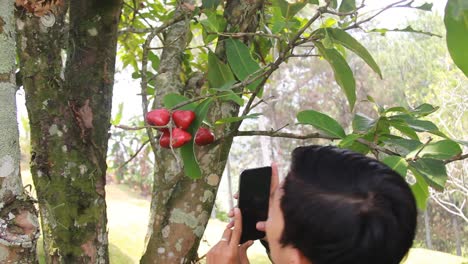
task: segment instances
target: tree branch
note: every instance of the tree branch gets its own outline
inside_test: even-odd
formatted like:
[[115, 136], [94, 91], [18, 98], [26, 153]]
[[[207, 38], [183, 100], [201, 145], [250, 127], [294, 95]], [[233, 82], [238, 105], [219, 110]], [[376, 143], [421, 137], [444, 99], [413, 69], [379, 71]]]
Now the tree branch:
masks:
[[444, 161], [445, 164], [448, 164], [455, 161], [463, 160], [468, 158], [468, 153], [464, 154], [461, 154], [453, 157]]
[[359, 21], [355, 22], [354, 24], [347, 27], [343, 30], [350, 30], [348, 29], [358, 28], [360, 25], [370, 21], [385, 11], [392, 8], [398, 7], [398, 5], [407, 1], [409, 0], [401, 0], [396, 2], [395, 2], [388, 5], [380, 10], [375, 14], [371, 16], [366, 19]]
[[151, 140], [148, 140], [144, 142], [130, 158], [126, 161], [120, 165], [119, 165], [118, 169], [120, 169], [127, 165], [130, 162], [134, 159], [136, 158], [136, 157], [144, 148], [150, 141]]
[[316, 138], [332, 140], [336, 140], [340, 138], [334, 137], [333, 137], [318, 133], [312, 133], [304, 135], [297, 134], [285, 132], [281, 132], [273, 130], [269, 131], [238, 131], [235, 136], [261, 136], [278, 137], [283, 138], [300, 139], [302, 140]]

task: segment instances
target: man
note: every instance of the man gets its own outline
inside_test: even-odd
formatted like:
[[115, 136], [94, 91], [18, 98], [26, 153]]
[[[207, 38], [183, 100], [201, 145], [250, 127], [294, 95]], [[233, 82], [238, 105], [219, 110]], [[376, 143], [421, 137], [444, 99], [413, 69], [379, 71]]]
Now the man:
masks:
[[[330, 146], [308, 146], [296, 148], [293, 152], [290, 170], [283, 183], [278, 184], [277, 170], [273, 165], [272, 185], [269, 212], [267, 221], [257, 223], [257, 229], [265, 231], [270, 250], [270, 257], [275, 264], [398, 264], [404, 258], [412, 244], [415, 233], [417, 212], [415, 200], [408, 185], [402, 177], [385, 165], [374, 159], [349, 151]], [[207, 255], [207, 264], [242, 263], [249, 263], [245, 251], [253, 243], [250, 241], [238, 246], [242, 228], [240, 209], [236, 208], [233, 213], [234, 222], [229, 224], [223, 234], [221, 241], [213, 247]]]

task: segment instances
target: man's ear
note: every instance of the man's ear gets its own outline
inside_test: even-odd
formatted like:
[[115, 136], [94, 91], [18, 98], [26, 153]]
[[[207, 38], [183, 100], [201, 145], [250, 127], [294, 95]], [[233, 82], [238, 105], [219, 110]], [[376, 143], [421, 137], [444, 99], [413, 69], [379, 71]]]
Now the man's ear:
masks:
[[288, 250], [287, 255], [288, 253], [288, 264], [312, 264], [299, 250], [295, 248], [289, 247]]

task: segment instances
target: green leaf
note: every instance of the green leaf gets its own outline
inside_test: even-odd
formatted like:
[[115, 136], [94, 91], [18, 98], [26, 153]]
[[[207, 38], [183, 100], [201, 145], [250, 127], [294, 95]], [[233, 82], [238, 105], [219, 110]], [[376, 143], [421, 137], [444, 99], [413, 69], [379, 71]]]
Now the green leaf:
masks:
[[220, 3], [222, 1], [220, 0], [202, 0], [202, 8], [207, 9], [216, 9]]
[[407, 28], [400, 28], [402, 29], [396, 28], [392, 29], [382, 28], [377, 28], [367, 31], [368, 32], [376, 32], [382, 34], [380, 35], [384, 35], [388, 32], [407, 32], [421, 34], [430, 36], [441, 37], [440, 35], [430, 32], [419, 30], [414, 29], [410, 26], [405, 27]]
[[337, 0], [330, 0], [330, 7], [334, 9], [336, 9], [338, 6]]
[[215, 125], [219, 125], [221, 124], [237, 122], [246, 119], [255, 119], [257, 118], [262, 114], [256, 113], [252, 114], [243, 116], [235, 117], [229, 117], [220, 119], [215, 122]]
[[443, 191], [447, 178], [447, 174], [445, 165], [443, 161], [434, 159], [426, 158], [421, 158], [417, 160], [409, 163], [411, 167], [412, 167], [423, 176], [426, 182], [433, 188], [439, 191]]
[[330, 136], [340, 138], [345, 138], [346, 134], [345, 134], [344, 130], [338, 122], [334, 119], [325, 114], [312, 110], [306, 110], [298, 113], [297, 116], [299, 123], [303, 124], [307, 124], [311, 125], [317, 129]]
[[396, 106], [398, 107], [391, 107], [385, 110], [384, 113], [398, 112], [407, 114], [408, 113], [410, 112], [405, 108], [400, 106]]
[[419, 132], [427, 132], [438, 131], [438, 129], [436, 125], [430, 121], [415, 119], [406, 119], [406, 121], [410, 127]]
[[317, 0], [307, 0], [308, 3], [311, 4], [319, 5], [319, 1]]
[[157, 71], [159, 67], [160, 60], [158, 56], [154, 53], [151, 51], [149, 51], [148, 56], [148, 58], [151, 63], [152, 68]]
[[397, 118], [389, 118], [388, 120], [390, 125], [399, 131], [403, 134], [415, 140], [419, 140], [419, 138], [414, 128], [410, 127], [404, 120]]
[[308, 2], [302, 1], [298, 1], [294, 3], [290, 3], [285, 0], [272, 0], [273, 6], [276, 6], [280, 8], [283, 17], [287, 19], [291, 18], [292, 17], [296, 14], [303, 8], [304, 8], [307, 3]]
[[357, 139], [361, 137], [361, 135], [357, 134], [349, 134], [339, 142], [338, 146], [341, 148], [349, 148]]
[[356, 9], [356, 5], [355, 0], [343, 0], [340, 5], [339, 8], [339, 12], [350, 12]]
[[382, 74], [379, 67], [367, 49], [354, 38], [349, 34], [343, 30], [338, 28], [328, 28], [324, 30], [326, 30], [332, 38], [334, 42], [336, 42], [342, 45], [352, 51], [361, 58], [382, 78]]
[[334, 72], [335, 80], [344, 91], [349, 103], [351, 110], [354, 108], [355, 100], [356, 102], [355, 80], [351, 69], [344, 58], [340, 54], [339, 52], [334, 49], [327, 49], [319, 42], [315, 42], [316, 46], [319, 50], [324, 59], [328, 61], [332, 68]]
[[[194, 148], [194, 135], [191, 140], [192, 141], [181, 147], [180, 151], [181, 155], [184, 165], [184, 174], [193, 179], [197, 179], [201, 177], [202, 173], [195, 155]], [[210, 107], [213, 101], [211, 98], [205, 100], [198, 105], [194, 110], [196, 118], [190, 126], [188, 130], [189, 134], [195, 135], [198, 129], [201, 125], [204, 119], [205, 119]]]
[[[171, 109], [175, 106], [179, 104], [189, 100], [189, 99], [177, 93], [170, 93], [166, 95], [165, 95], [163, 99], [163, 103], [166, 108]], [[184, 110], [192, 110], [192, 111], [196, 108], [196, 104], [194, 103], [190, 103], [179, 108], [177, 109]]]
[[467, 50], [468, 44], [468, 2], [465, 0], [448, 0], [445, 8], [445, 12], [444, 21], [446, 29], [446, 34], [447, 46], [450, 54], [454, 62], [468, 78], [468, 54]]
[[415, 197], [417, 205], [417, 207], [421, 210], [426, 210], [427, 200], [429, 196], [429, 189], [428, 185], [424, 179], [424, 177], [415, 169], [411, 167], [409, 167], [409, 168], [416, 180], [415, 184], [411, 184], [411, 188], [412, 192]]
[[433, 6], [433, 3], [425, 3], [419, 6], [413, 7], [414, 8], [426, 11], [431, 11]]
[[118, 110], [115, 116], [111, 121], [112, 126], [113, 125], [117, 125], [121, 123], [120, 122], [122, 117], [123, 112], [123, 108], [124, 106], [122, 101], [118, 106]]
[[213, 92], [218, 93], [216, 97], [223, 101], [232, 101], [239, 105], [239, 106], [243, 106], [244, 104], [244, 99], [242, 99], [242, 97], [235, 93], [231, 90], [228, 90], [221, 88], [217, 89], [210, 89], [210, 91], [215, 91]]
[[455, 142], [451, 140], [442, 140], [440, 141], [421, 146], [413, 151], [407, 155], [407, 158], [414, 158], [419, 151], [418, 157], [421, 157], [437, 159], [443, 160], [451, 158], [462, 153], [462, 150], [459, 145]]
[[[249, 77], [254, 77], [253, 74], [259, 71], [260, 67], [256, 61], [252, 57], [248, 48], [245, 44], [240, 41], [236, 39], [226, 39], [226, 50], [228, 62], [232, 70], [237, 78], [242, 81]], [[255, 91], [257, 87], [262, 81], [259, 79], [247, 86], [250, 91]]]
[[406, 160], [404, 158], [397, 156], [388, 156], [383, 159], [382, 162], [398, 173], [403, 177], [406, 177], [408, 168], [408, 164]]
[[373, 128], [376, 124], [376, 120], [374, 120], [362, 114], [355, 114], [355, 116], [352, 122], [352, 126], [354, 131], [359, 132], [367, 132]]
[[321, 27], [324, 28], [330, 28], [336, 24], [337, 22], [337, 20], [333, 18], [330, 17], [328, 18], [322, 23]]
[[231, 82], [235, 80], [234, 76], [231, 71], [231, 70], [228, 65], [225, 64], [220, 60], [218, 58], [214, 53], [210, 52], [208, 54], [208, 72], [207, 77], [210, 87], [214, 87], [218, 88], [223, 86], [225, 84]]
[[397, 149], [398, 153], [402, 154], [406, 156], [407, 154], [421, 146], [422, 144], [420, 141], [416, 140], [400, 138], [393, 138], [391, 139], [386, 139], [384, 143], [388, 146], [390, 146]]
[[411, 111], [412, 114], [419, 116], [426, 116], [438, 110], [439, 108], [440, 107], [435, 107], [429, 104], [425, 103], [423, 103]]
[[223, 31], [226, 25], [226, 21], [222, 15], [220, 15], [215, 11], [208, 11], [208, 10], [204, 12], [207, 17], [207, 19], [201, 20], [200, 23], [207, 29], [212, 32], [218, 32]]

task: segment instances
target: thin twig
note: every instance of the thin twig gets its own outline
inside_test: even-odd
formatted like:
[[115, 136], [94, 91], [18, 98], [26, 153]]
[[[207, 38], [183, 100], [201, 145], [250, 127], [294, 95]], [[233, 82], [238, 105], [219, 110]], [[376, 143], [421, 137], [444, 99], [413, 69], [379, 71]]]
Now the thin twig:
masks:
[[468, 152], [467, 154], [463, 154], [457, 155], [444, 161], [445, 164], [448, 164], [455, 161], [463, 160], [468, 158]]
[[261, 32], [241, 32], [231, 33], [221, 32], [217, 32], [215, 33], [211, 33], [214, 34], [227, 37], [237, 38], [241, 38], [247, 36], [258, 36], [270, 38], [279, 39], [279, 40], [283, 39], [283, 37], [279, 35], [270, 34]]
[[354, 24], [347, 27], [343, 30], [348, 30], [350, 29], [357, 28], [362, 24], [370, 21], [385, 11], [389, 9], [393, 8], [399, 4], [400, 4], [407, 1], [408, 0], [401, 0], [388, 5], [387, 6], [383, 8], [375, 14], [371, 16], [366, 19], [356, 22]]
[[297, 134], [285, 132], [280, 132], [272, 130], [273, 131], [238, 131], [235, 136], [262, 136], [277, 137], [284, 138], [299, 139], [303, 140], [308, 139], [318, 138], [322, 139], [335, 140], [340, 139], [337, 137], [333, 137], [325, 135], [318, 133], [312, 133], [304, 135]]
[[118, 170], [124, 167], [125, 166], [134, 159], [136, 158], [136, 157], [144, 148], [150, 141], [151, 140], [146, 140], [138, 149], [129, 159], [120, 165], [119, 166], [117, 169]]

